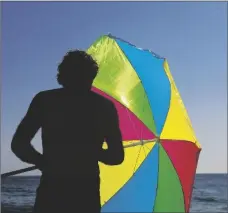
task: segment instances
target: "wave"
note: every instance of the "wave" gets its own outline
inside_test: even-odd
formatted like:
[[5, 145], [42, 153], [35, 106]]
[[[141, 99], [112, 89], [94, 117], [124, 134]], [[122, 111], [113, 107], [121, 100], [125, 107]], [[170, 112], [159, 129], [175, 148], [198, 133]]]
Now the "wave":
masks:
[[216, 198], [210, 197], [194, 197], [193, 199], [197, 201], [204, 202], [219, 202]]
[[1, 213], [31, 213], [33, 212], [33, 208], [30, 206], [16, 206], [6, 205], [2, 205], [1, 208]]

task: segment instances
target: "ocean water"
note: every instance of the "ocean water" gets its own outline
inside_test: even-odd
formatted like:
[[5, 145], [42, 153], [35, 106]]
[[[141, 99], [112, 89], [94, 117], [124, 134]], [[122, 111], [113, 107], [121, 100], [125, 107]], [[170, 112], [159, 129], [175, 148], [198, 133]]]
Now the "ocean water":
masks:
[[[228, 186], [228, 174], [197, 174], [196, 177], [194, 187], [190, 212], [214, 212], [212, 213], [228, 212], [228, 200], [227, 196]], [[16, 176], [14, 177], [10, 177], [2, 180], [1, 191], [1, 213], [27, 213], [31, 212], [32, 206], [34, 202], [36, 189], [39, 183], [39, 177], [21, 177]]]

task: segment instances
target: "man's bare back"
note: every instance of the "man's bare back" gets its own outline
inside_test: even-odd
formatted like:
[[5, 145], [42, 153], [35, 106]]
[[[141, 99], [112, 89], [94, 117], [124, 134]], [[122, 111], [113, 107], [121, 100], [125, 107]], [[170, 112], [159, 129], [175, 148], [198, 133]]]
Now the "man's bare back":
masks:
[[[42, 172], [41, 182], [37, 190], [37, 194], [34, 212], [38, 213], [55, 212], [100, 212], [100, 194], [99, 190], [100, 184], [98, 160], [109, 165], [114, 165], [122, 163], [124, 156], [121, 134], [119, 127], [117, 112], [112, 102], [86, 88], [81, 87], [65, 88], [55, 89], [38, 93], [33, 99], [25, 116], [19, 125], [12, 141], [12, 151], [23, 161], [32, 164], [37, 165]], [[43, 154], [41, 154], [34, 149], [31, 144], [31, 140], [41, 127], [42, 135]], [[104, 141], [109, 145], [107, 150], [101, 149]]]

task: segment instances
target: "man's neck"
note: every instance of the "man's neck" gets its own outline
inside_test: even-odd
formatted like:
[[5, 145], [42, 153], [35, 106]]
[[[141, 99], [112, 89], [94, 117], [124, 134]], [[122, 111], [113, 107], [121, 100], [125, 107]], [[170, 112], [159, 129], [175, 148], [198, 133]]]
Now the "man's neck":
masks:
[[85, 88], [64, 88], [64, 92], [65, 91], [70, 94], [81, 95], [88, 95], [91, 91], [91, 89]]

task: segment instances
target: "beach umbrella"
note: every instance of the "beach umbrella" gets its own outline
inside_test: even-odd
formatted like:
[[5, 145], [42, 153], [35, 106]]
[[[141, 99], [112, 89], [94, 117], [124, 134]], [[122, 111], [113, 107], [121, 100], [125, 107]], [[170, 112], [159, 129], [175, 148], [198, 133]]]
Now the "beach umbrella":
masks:
[[118, 112], [125, 150], [125, 160], [121, 165], [115, 166], [108, 166], [100, 163], [101, 191], [102, 212], [188, 212], [190, 207], [191, 198], [198, 159], [201, 148], [196, 138], [188, 115], [171, 74], [167, 60], [148, 50], [141, 49], [121, 39], [115, 37], [111, 35], [107, 35], [99, 38], [87, 51], [96, 60], [99, 65], [99, 72], [93, 84], [93, 90], [99, 94], [111, 100], [115, 105]]

